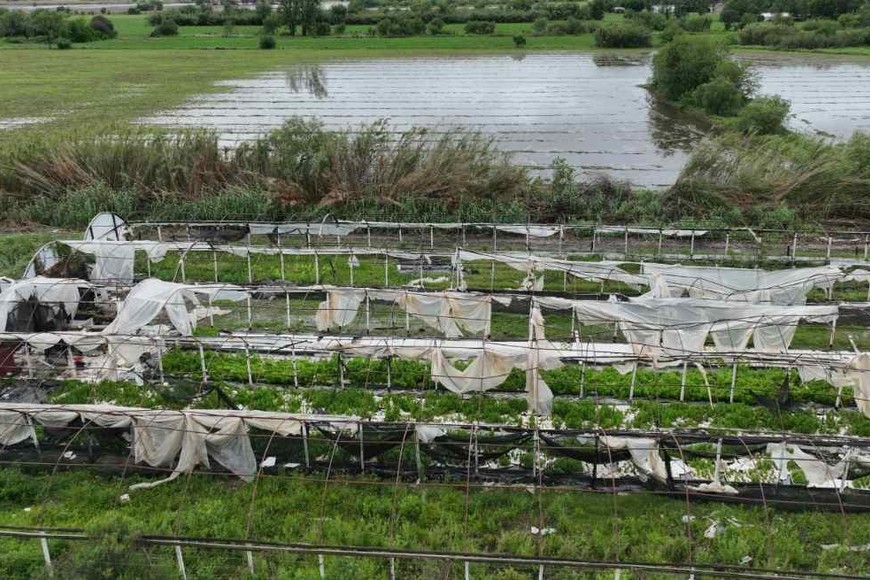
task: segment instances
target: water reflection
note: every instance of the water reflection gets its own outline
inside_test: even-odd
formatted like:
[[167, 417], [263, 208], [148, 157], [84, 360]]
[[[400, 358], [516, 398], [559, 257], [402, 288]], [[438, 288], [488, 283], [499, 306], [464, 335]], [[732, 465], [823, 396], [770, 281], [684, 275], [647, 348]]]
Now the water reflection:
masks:
[[651, 139], [664, 155], [668, 156], [680, 152], [690, 152], [694, 146], [711, 128], [709, 124], [702, 122], [698, 119], [681, 111], [676, 107], [650, 94], [647, 98], [649, 110], [649, 123]]
[[309, 93], [317, 99], [324, 99], [329, 96], [326, 86], [326, 78], [319, 65], [298, 65], [287, 72], [285, 76], [286, 81], [289, 88], [293, 93]]
[[[294, 115], [319, 119], [327, 129], [342, 130], [388, 118], [390, 130], [398, 134], [413, 127], [426, 128], [433, 139], [462, 126], [492, 137], [499, 148], [511, 154], [515, 162], [547, 174], [554, 157], [564, 158], [581, 176], [602, 173], [643, 186], [666, 186], [674, 182], [693, 147], [708, 129], [691, 117], [651, 98], [644, 86], [650, 76], [649, 55], [570, 53], [518, 53], [501, 55], [332, 60], [316, 65], [299, 66], [229, 83], [226, 92], [207, 94], [147, 122], [174, 127], [207, 127], [220, 132], [223, 144], [229, 145], [258, 137]], [[790, 100], [802, 130], [822, 130], [847, 137], [855, 128], [870, 127], [870, 66], [855, 63], [834, 63], [823, 69], [792, 63], [786, 66], [757, 65], [762, 93], [781, 94]]]

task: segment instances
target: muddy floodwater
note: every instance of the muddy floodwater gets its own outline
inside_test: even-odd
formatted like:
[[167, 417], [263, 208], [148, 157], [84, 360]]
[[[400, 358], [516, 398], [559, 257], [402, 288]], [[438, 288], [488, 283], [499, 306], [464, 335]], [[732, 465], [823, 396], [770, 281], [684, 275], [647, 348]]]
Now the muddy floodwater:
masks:
[[[600, 172], [644, 186], [666, 186], [674, 182], [694, 144], [705, 135], [706, 128], [667, 106], [654, 102], [642, 86], [650, 77], [650, 57], [578, 53], [529, 54], [340, 60], [291, 67], [247, 79], [222, 83], [226, 90], [195, 98], [185, 106], [145, 121], [173, 127], [208, 127], [219, 131], [226, 145], [250, 139], [280, 125], [288, 116], [318, 117], [328, 129], [344, 129], [386, 118], [395, 132], [424, 126], [437, 133], [465, 126], [493, 136], [499, 147], [533, 170], [545, 171], [556, 157], [562, 157], [586, 176]], [[762, 93], [780, 94], [792, 101], [796, 116], [791, 122], [795, 128], [843, 137], [860, 128], [870, 129], [870, 65], [839, 59], [812, 59], [762, 55], [754, 58]]]

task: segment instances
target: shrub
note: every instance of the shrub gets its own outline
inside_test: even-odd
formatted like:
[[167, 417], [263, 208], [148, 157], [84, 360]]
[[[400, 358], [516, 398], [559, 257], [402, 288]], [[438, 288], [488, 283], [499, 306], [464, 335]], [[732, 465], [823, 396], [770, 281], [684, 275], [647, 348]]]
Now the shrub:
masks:
[[97, 32], [89, 26], [87, 22], [82, 18], [78, 18], [67, 21], [66, 28], [64, 36], [70, 41], [76, 43], [86, 43], [97, 39]]
[[640, 12], [627, 12], [625, 18], [656, 31], [660, 31], [664, 30], [669, 20], [663, 14], [644, 10]]
[[276, 14], [271, 14], [263, 19], [262, 26], [262, 30], [263, 34], [270, 35], [275, 34], [281, 25], [281, 21], [280, 17]]
[[539, 18], [534, 21], [532, 26], [532, 30], [533, 34], [537, 35], [541, 35], [545, 33], [547, 29], [548, 22], [546, 18]]
[[431, 35], [439, 35], [443, 33], [444, 21], [440, 18], [434, 18], [428, 22], [427, 27], [427, 32]]
[[425, 31], [425, 25], [421, 19], [417, 18], [409, 18], [388, 16], [378, 21], [375, 31], [379, 36], [392, 37], [410, 36], [414, 35], [421, 34]]
[[315, 23], [313, 32], [315, 36], [329, 36], [331, 32], [331, 27], [328, 21], [324, 20], [320, 20]]
[[580, 20], [573, 17], [569, 17], [565, 24], [565, 33], [571, 35], [577, 35], [582, 34], [588, 32], [587, 28], [584, 23]]
[[690, 103], [712, 114], [723, 116], [731, 116], [738, 113], [745, 102], [745, 95], [733, 83], [723, 76], [718, 76], [709, 82], [698, 86], [692, 93], [689, 98]]
[[96, 15], [90, 20], [89, 27], [95, 31], [99, 38], [106, 39], [114, 38], [118, 35], [112, 23], [106, 16], [100, 15]]
[[546, 34], [553, 36], [561, 36], [567, 34], [567, 28], [565, 24], [556, 22], [551, 24], [547, 26]]
[[514, 46], [518, 48], [525, 47], [527, 43], [525, 36], [521, 35], [517, 35], [513, 37]]
[[346, 31], [346, 26], [344, 23], [340, 23], [333, 26], [333, 34], [337, 35], [341, 35], [345, 33]]
[[270, 35], [262, 35], [259, 40], [259, 48], [267, 50], [276, 48], [276, 42], [274, 37]]
[[179, 27], [175, 20], [171, 19], [164, 19], [157, 24], [150, 34], [151, 37], [157, 37], [174, 36], [178, 34]]
[[685, 32], [684, 28], [675, 20], [671, 20], [666, 27], [664, 31], [661, 32], [660, 37], [663, 42], [667, 43], [673, 41], [676, 37]]
[[492, 34], [495, 32], [495, 23], [491, 21], [471, 21], [466, 24], [464, 29], [466, 34], [477, 34], [481, 35]]
[[605, 10], [605, 0], [593, 0], [589, 5], [590, 15], [591, 20], [601, 20], [604, 18]]
[[[652, 87], [670, 101], [678, 101], [698, 87], [712, 80], [717, 73], [722, 71], [721, 66], [730, 59], [726, 49], [709, 39], [683, 35], [677, 37], [658, 52], [653, 59]], [[743, 84], [739, 79], [733, 84]], [[745, 76], [745, 69], [741, 69]]]
[[72, 41], [66, 38], [58, 38], [56, 42], [57, 48], [61, 50], [72, 49]]
[[603, 26], [596, 31], [595, 38], [596, 46], [607, 48], [630, 48], [647, 47], [651, 45], [651, 31], [645, 27], [629, 22], [606, 26]]
[[737, 119], [737, 126], [743, 133], [764, 135], [777, 133], [781, 131], [785, 120], [789, 112], [790, 107], [789, 102], [777, 96], [769, 97], [765, 96], [754, 99], [742, 109]]
[[702, 16], [695, 16], [682, 20], [681, 24], [684, 29], [689, 32], [705, 32], [711, 30], [712, 20], [709, 16], [706, 15]]

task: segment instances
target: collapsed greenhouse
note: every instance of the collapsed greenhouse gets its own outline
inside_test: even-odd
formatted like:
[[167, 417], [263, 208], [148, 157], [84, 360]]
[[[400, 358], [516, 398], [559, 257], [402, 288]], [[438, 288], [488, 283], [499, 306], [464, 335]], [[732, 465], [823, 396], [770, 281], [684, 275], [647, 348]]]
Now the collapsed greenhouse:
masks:
[[[5, 464], [134, 471], [147, 479], [128, 486], [132, 494], [194, 473], [256, 481], [259, 477], [295, 472], [362, 474], [416, 484], [463, 480], [470, 484], [606, 491], [616, 495], [653, 492], [684, 501], [758, 504], [788, 510], [870, 511], [870, 347], [866, 234], [853, 233], [802, 240], [788, 238], [783, 254], [763, 255], [759, 232], [497, 224], [405, 224], [380, 222], [131, 224], [110, 213], [96, 216], [81, 240], [56, 240], [38, 250], [20, 279], [0, 283], [0, 368], [5, 375], [0, 396], [0, 461]], [[352, 393], [366, 403], [356, 408], [340, 403], [341, 393]], [[124, 395], [102, 397], [100, 388]]]

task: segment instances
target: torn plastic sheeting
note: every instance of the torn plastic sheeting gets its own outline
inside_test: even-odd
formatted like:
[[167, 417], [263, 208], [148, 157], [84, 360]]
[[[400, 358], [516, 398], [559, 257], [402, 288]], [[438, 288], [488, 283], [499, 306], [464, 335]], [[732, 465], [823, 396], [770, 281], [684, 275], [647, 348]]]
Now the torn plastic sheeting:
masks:
[[326, 330], [332, 327], [343, 327], [351, 324], [356, 317], [360, 306], [365, 299], [372, 300], [393, 302], [409, 314], [421, 320], [427, 325], [438, 330], [450, 338], [462, 336], [463, 332], [488, 334], [491, 317], [491, 297], [487, 295], [471, 294], [452, 292], [431, 293], [411, 292], [407, 290], [386, 290], [335, 288], [329, 288], [326, 299], [320, 303], [315, 318], [317, 330]]
[[835, 321], [838, 314], [838, 306], [794, 306], [741, 304], [725, 301], [686, 299], [636, 299], [629, 302], [571, 300], [535, 297], [536, 305], [560, 309], [573, 308], [578, 321], [583, 324], [617, 323], [638, 356], [656, 359], [663, 354], [697, 353], [702, 351], [708, 334], [712, 336], [717, 348], [723, 350], [742, 350], [746, 348], [749, 338], [753, 337], [756, 350], [771, 352], [785, 352], [793, 338], [798, 321], [802, 319], [828, 323]]
[[670, 237], [680, 237], [703, 236], [707, 234], [708, 230], [671, 229], [648, 228], [638, 227], [604, 226], [595, 226], [594, 230], [596, 234], [624, 234], [626, 233], [640, 235], [656, 235], [660, 234]]
[[522, 225], [497, 225], [493, 228], [501, 232], [523, 235], [539, 238], [543, 238], [552, 236], [560, 232], [561, 226]]
[[90, 284], [81, 280], [57, 278], [47, 278], [38, 276], [36, 277], [17, 281], [5, 289], [0, 295], [0, 332], [5, 332], [9, 316], [20, 303], [29, 300], [32, 296], [41, 304], [50, 306], [55, 313], [59, 313], [61, 304], [67, 316], [74, 317], [78, 309], [80, 297], [78, 288], [89, 288]]
[[606, 447], [616, 450], [627, 449], [631, 455], [632, 461], [642, 474], [653, 477], [660, 481], [667, 480], [667, 469], [664, 461], [660, 456], [657, 440], [649, 438], [629, 438], [610, 436], [602, 436], [600, 440]]
[[522, 254], [477, 252], [468, 250], [458, 250], [454, 255], [454, 262], [464, 262], [480, 260], [495, 261], [506, 265], [512, 268], [523, 272], [544, 271], [548, 270], [565, 272], [575, 277], [598, 282], [611, 281], [625, 283], [636, 288], [642, 286], [649, 285], [646, 277], [631, 274], [620, 268], [614, 262], [579, 262]]
[[794, 462], [804, 474], [807, 480], [807, 487], [816, 488], [841, 488], [851, 483], [844, 480], [848, 466], [845, 460], [831, 466], [811, 454], [805, 452], [795, 445], [783, 443], [769, 443], [767, 447], [767, 451], [775, 465], [778, 477], [782, 482], [791, 478], [788, 467], [788, 462]]
[[687, 290], [692, 298], [710, 298], [749, 302], [772, 302], [778, 304], [805, 304], [807, 293], [814, 288], [829, 288], [833, 283], [842, 279], [844, 274], [836, 266], [828, 266], [770, 271], [756, 269], [672, 265], [649, 263], [642, 263], [641, 273], [651, 275], [659, 275], [670, 288], [674, 289]]
[[346, 236], [352, 233], [361, 226], [361, 224], [352, 222], [335, 222], [326, 221], [322, 222], [304, 223], [306, 222], [289, 223], [253, 223], [247, 224], [252, 235], [300, 235], [327, 236]]
[[136, 247], [124, 241], [83, 241], [65, 243], [75, 250], [95, 257], [95, 262], [89, 273], [89, 279], [96, 282], [107, 283], [117, 283], [128, 284], [134, 282], [134, 271]]
[[109, 212], [102, 212], [93, 217], [86, 228], [82, 239], [86, 241], [95, 240], [103, 240], [118, 241], [126, 239], [129, 229], [125, 220], [116, 214]]
[[194, 285], [180, 284], [149, 278], [133, 287], [121, 305], [115, 319], [103, 330], [103, 334], [133, 334], [149, 324], [162, 313], [166, 314], [177, 331], [184, 336], [191, 336], [197, 320], [188, 311], [188, 302], [194, 307], [200, 306], [196, 294], [211, 296], [212, 300], [217, 299], [242, 300], [249, 295], [240, 288], [230, 285]]

